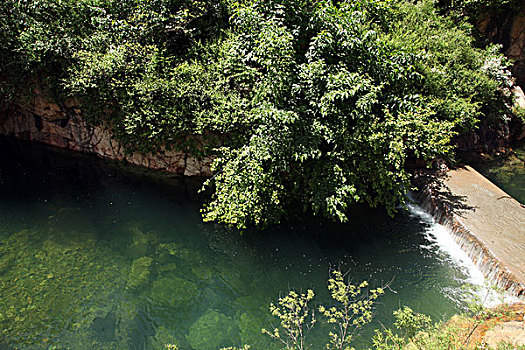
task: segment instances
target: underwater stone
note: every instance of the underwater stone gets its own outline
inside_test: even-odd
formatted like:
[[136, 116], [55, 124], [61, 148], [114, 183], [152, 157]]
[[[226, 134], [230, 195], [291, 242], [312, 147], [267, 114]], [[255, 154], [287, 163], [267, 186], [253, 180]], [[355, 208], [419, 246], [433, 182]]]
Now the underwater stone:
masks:
[[163, 273], [170, 272], [177, 270], [177, 264], [173, 263], [166, 263], [168, 264], [163, 264], [158, 267], [157, 270], [159, 273]]
[[177, 307], [187, 306], [192, 303], [196, 299], [198, 290], [197, 286], [191, 282], [173, 275], [169, 275], [168, 277], [160, 277], [153, 283], [152, 290], [152, 297], [153, 301], [162, 304]]
[[0, 275], [10, 267], [12, 262], [15, 260], [16, 256], [14, 253], [10, 252], [1, 256], [0, 257]]
[[149, 246], [148, 237], [147, 235], [141, 232], [138, 228], [134, 226], [130, 230], [132, 233], [132, 241], [129, 247], [129, 253], [132, 257], [137, 258], [146, 255]]
[[[269, 325], [269, 321], [260, 318], [248, 313], [243, 313], [235, 318], [235, 323], [239, 329], [240, 339], [242, 344], [249, 344], [255, 349], [268, 349], [269, 344], [268, 343], [265, 335], [260, 331]], [[279, 348], [277, 345], [277, 349]]]
[[180, 342], [169, 330], [162, 326], [160, 326], [157, 330], [154, 336], [148, 339], [148, 344], [150, 349], [165, 349], [167, 344], [181, 346]]
[[96, 317], [93, 321], [91, 327], [91, 331], [95, 334], [99, 341], [106, 342], [114, 340], [115, 335], [117, 320], [114, 312], [110, 312], [104, 317]]
[[149, 279], [150, 273], [150, 267], [152, 263], [153, 259], [150, 257], [142, 257], [133, 261], [130, 273], [128, 277], [128, 281], [127, 286], [128, 289], [135, 289], [146, 285]]
[[190, 326], [189, 332], [187, 338], [192, 347], [196, 350], [204, 350], [217, 349], [224, 347], [235, 345], [239, 342], [238, 329], [233, 320], [233, 319], [213, 309], [208, 309], [205, 313]]
[[146, 234], [145, 234], [149, 244], [152, 245], [153, 245], [157, 244], [159, 239], [157, 234], [155, 232], [151, 231], [147, 231]]
[[146, 316], [148, 312], [138, 305], [137, 300], [129, 299], [121, 302], [116, 311], [116, 315], [118, 322], [116, 333], [116, 338], [118, 342], [118, 346], [111, 348], [116, 350], [141, 349], [151, 349], [145, 347], [147, 339], [155, 334], [154, 327], [150, 319]]
[[93, 248], [96, 243], [96, 238], [91, 232], [63, 231], [52, 233], [49, 237], [43, 244], [43, 249], [49, 253], [66, 253], [77, 250], [87, 248]]
[[265, 314], [268, 309], [269, 302], [265, 296], [261, 295], [247, 295], [236, 298], [233, 305], [243, 310], [250, 310], [264, 314]]
[[245, 294], [251, 291], [248, 285], [241, 274], [233, 269], [223, 270], [219, 272], [219, 276], [218, 281], [219, 279], [221, 285], [224, 290], [232, 291], [236, 294]]
[[178, 245], [175, 243], [161, 243], [163, 244], [159, 244], [158, 249], [161, 250], [167, 250], [170, 255], [176, 256], [179, 249]]
[[80, 208], [73, 208], [66, 207], [58, 209], [53, 215], [48, 217], [48, 222], [51, 228], [56, 231], [67, 232], [74, 231], [87, 232], [91, 232], [95, 230], [93, 224], [90, 220], [89, 216]]
[[134, 320], [138, 315], [138, 311], [136, 305], [134, 305], [134, 300], [130, 299], [124, 300], [118, 305], [116, 312], [116, 316], [118, 320], [118, 326], [116, 332], [116, 337], [122, 340], [124, 344], [128, 343], [130, 335], [129, 333], [132, 333], [134, 329]]
[[203, 281], [212, 279], [214, 272], [212, 269], [206, 266], [198, 265], [194, 266], [192, 266], [192, 272], [199, 280]]
[[197, 264], [203, 262], [203, 257], [196, 251], [188, 249], [176, 243], [163, 243], [158, 245], [158, 249], [161, 251], [167, 251], [170, 255], [178, 258], [185, 261], [185, 262]]

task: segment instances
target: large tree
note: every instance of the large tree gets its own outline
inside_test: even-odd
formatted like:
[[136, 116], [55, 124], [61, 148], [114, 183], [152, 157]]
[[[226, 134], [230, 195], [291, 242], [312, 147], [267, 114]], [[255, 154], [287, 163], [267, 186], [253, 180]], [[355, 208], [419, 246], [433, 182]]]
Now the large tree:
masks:
[[406, 165], [409, 160], [426, 160], [446, 156], [452, 149], [451, 140], [454, 135], [474, 126], [480, 118], [499, 118], [504, 107], [501, 89], [508, 81], [505, 63], [495, 47], [476, 48], [470, 35], [470, 27], [438, 15], [430, 1], [410, 2], [382, 0], [247, 0], [240, 1], [168, 0], [133, 0], [45, 1], [16, 1], [17, 9], [2, 28], [0, 39], [10, 45], [2, 54], [2, 62], [10, 61], [5, 51], [16, 53], [17, 62], [26, 62], [25, 67], [54, 67], [60, 61], [59, 86], [82, 100], [87, 119], [95, 123], [108, 123], [129, 150], [154, 151], [159, 147], [187, 147], [187, 135], [221, 135], [221, 148], [212, 143], [204, 152], [214, 156], [214, 176], [206, 184], [211, 197], [203, 210], [203, 218], [242, 227], [280, 222], [285, 215], [296, 210], [310, 211], [343, 221], [348, 220], [347, 209], [352, 203], [361, 202], [385, 206], [390, 212], [404, 202], [410, 183]]
[[243, 227], [247, 224], [276, 222], [292, 208], [302, 208], [343, 221], [347, 220], [347, 209], [350, 204], [364, 201], [373, 206], [384, 205], [391, 211], [405, 200], [410, 184], [406, 164], [409, 159], [429, 160], [447, 155], [451, 148], [451, 139], [455, 134], [473, 126], [479, 118], [500, 112], [501, 86], [508, 79], [495, 48], [484, 50], [474, 49], [468, 26], [460, 27], [451, 21], [437, 15], [429, 2], [413, 4], [384, 1], [278, 1], [249, 1], [235, 7], [232, 17], [232, 30], [220, 47], [218, 60], [229, 89], [237, 92], [235, 96], [245, 101], [240, 131], [245, 136], [239, 144], [224, 147], [214, 165], [216, 175], [211, 182], [214, 187], [213, 200], [203, 210], [205, 220], [217, 220]]

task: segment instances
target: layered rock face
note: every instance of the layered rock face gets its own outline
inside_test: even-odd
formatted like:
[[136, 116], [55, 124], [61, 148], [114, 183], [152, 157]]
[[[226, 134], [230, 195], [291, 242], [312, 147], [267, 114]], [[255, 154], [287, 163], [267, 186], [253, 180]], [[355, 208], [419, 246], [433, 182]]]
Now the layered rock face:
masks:
[[511, 71], [515, 77], [518, 85], [525, 88], [525, 2], [523, 2], [520, 10], [516, 12], [510, 13], [504, 9], [500, 12], [496, 12], [486, 13], [478, 22], [478, 28], [485, 37], [491, 41], [502, 45], [504, 54], [515, 62]]
[[0, 112], [0, 134], [13, 136], [17, 138], [40, 142], [50, 145], [75, 151], [95, 154], [103, 158], [129, 162], [133, 164], [151, 169], [167, 171], [173, 173], [189, 176], [211, 176], [210, 164], [212, 160], [207, 157], [200, 159], [190, 156], [188, 153], [163, 149], [158, 152], [145, 154], [137, 152], [130, 154], [125, 152], [124, 146], [116, 140], [110, 128], [106, 126], [90, 126], [81, 116], [81, 111], [76, 100], [68, 100], [62, 105], [50, 102], [44, 96], [40, 90], [36, 89], [30, 102], [18, 106], [8, 111]]

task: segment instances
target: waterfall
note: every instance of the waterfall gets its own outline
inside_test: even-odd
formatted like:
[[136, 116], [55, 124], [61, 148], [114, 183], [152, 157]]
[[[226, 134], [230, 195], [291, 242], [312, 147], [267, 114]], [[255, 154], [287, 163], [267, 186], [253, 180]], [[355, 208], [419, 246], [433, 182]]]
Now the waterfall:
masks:
[[454, 236], [450, 229], [436, 221], [433, 216], [416, 204], [408, 204], [407, 207], [410, 215], [416, 217], [429, 226], [424, 233], [427, 240], [431, 243], [430, 247], [435, 246], [441, 251], [445, 253], [455, 264], [465, 270], [467, 274], [467, 282], [476, 287], [472, 292], [476, 294], [477, 298], [487, 307], [492, 307], [504, 302], [510, 303], [519, 301], [520, 299], [513, 295], [507, 294], [500, 294], [502, 293], [489, 286], [490, 282], [484, 275], [481, 270], [454, 239]]
[[[435, 223], [441, 225], [432, 229], [435, 231], [433, 235], [439, 245], [457, 260], [464, 261], [460, 264], [469, 264], [464, 262], [465, 258], [457, 251], [458, 247], [470, 260], [477, 269], [486, 279], [490, 283], [505, 291], [511, 296], [521, 298], [525, 298], [525, 285], [516, 279], [503, 263], [462, 223], [461, 218], [445, 203], [434, 196], [430, 188], [426, 187], [418, 192], [414, 199], [421, 207], [410, 205], [412, 212], [427, 221], [433, 219]], [[480, 282], [480, 275], [469, 267], [473, 281]], [[444, 234], [448, 234], [449, 238], [445, 238]], [[450, 243], [454, 242], [455, 246]]]

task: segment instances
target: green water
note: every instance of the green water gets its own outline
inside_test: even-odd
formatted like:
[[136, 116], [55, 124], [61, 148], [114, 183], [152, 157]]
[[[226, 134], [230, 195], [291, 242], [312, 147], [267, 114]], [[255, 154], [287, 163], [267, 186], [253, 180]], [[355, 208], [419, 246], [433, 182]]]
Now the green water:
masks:
[[523, 204], [525, 204], [525, 142], [523, 142], [508, 154], [500, 156], [488, 161], [475, 163], [471, 165], [494, 183], [510, 195]]
[[[248, 230], [241, 236], [238, 231], [218, 225], [202, 223], [199, 214], [202, 199], [197, 197], [198, 181], [174, 177], [151, 177], [135, 171], [131, 172], [88, 156], [73, 155], [42, 147], [0, 138], [0, 349], [163, 349], [166, 343], [175, 343], [182, 349], [209, 350], [228, 345], [252, 344], [252, 349], [279, 349], [259, 331], [275, 322], [268, 314], [268, 304], [291, 288], [298, 290], [316, 289], [316, 303], [328, 303], [326, 281], [330, 265], [350, 272], [355, 281], [368, 280], [372, 286], [391, 284], [377, 306], [375, 321], [357, 335], [356, 346], [368, 346], [374, 328], [391, 324], [393, 310], [406, 305], [439, 319], [451, 315], [461, 307], [457, 296], [468, 275], [425, 237], [430, 225], [403, 212], [391, 219], [381, 210], [354, 208], [352, 222], [345, 225], [326, 222], [305, 217], [261, 232]], [[312, 342], [319, 344], [325, 339], [316, 332], [310, 334]]]

